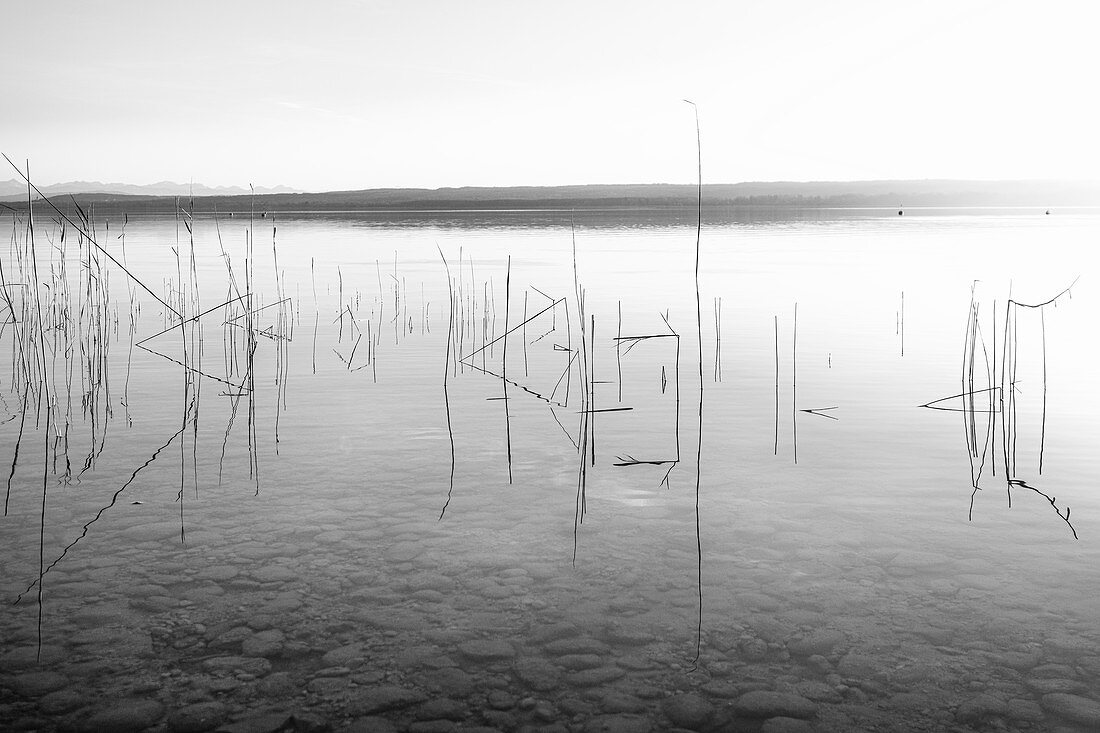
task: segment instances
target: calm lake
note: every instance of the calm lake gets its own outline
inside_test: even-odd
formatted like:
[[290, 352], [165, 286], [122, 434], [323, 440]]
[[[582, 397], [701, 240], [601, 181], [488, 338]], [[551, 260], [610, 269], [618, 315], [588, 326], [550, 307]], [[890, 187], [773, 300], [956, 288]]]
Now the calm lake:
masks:
[[0, 727], [13, 730], [154, 731], [616, 731], [1095, 730], [1100, 728], [1100, 416], [1094, 259], [1100, 213], [1088, 210], [868, 210], [704, 212], [697, 281], [695, 212], [475, 212], [372, 215], [108, 217], [83, 225], [99, 246], [36, 208], [33, 247], [26, 220], [5, 213], [0, 439], [6, 511], [0, 522]]

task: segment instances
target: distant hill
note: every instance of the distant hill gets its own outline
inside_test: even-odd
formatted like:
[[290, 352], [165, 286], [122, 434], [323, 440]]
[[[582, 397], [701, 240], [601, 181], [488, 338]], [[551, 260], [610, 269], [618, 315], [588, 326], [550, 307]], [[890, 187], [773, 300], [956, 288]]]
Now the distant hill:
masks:
[[[80, 181], [73, 181], [38, 187], [42, 192], [50, 197], [64, 195], [99, 194], [178, 197], [179, 196], [250, 195], [249, 189], [240, 186], [230, 187], [211, 187], [200, 184], [184, 184], [168, 181], [141, 185], [118, 183], [108, 183]], [[0, 201], [26, 196], [26, 183], [18, 178], [0, 182]], [[256, 194], [287, 193], [295, 193], [297, 190], [284, 186], [256, 187]]]
[[[314, 193], [256, 192], [255, 196], [233, 192], [203, 193], [196, 186], [194, 200], [195, 212], [267, 212], [505, 210], [539, 209], [546, 210], [642, 208], [649, 209], [694, 208], [698, 189], [691, 184], [610, 184], [539, 187], [472, 187], [429, 189], [376, 189]], [[706, 207], [801, 207], [805, 208], [892, 207], [1100, 206], [1100, 181], [1030, 181], [884, 180], [843, 182], [769, 182], [703, 185], [703, 202]], [[178, 195], [128, 194], [89, 191], [72, 194], [81, 206], [92, 206], [100, 212], [171, 213]], [[60, 207], [72, 207], [72, 199], [43, 190]], [[5, 197], [8, 207], [21, 208], [22, 196]]]

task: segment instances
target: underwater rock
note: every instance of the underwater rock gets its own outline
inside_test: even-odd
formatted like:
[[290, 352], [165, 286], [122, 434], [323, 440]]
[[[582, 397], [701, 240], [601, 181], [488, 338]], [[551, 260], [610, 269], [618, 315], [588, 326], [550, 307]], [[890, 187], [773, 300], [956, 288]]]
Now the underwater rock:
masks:
[[[253, 632], [246, 626], [236, 626], [217, 634], [217, 629], [211, 629], [207, 631], [208, 641], [208, 648], [212, 650], [239, 650], [244, 641], [252, 636]], [[186, 629], [180, 628], [181, 633], [187, 634]]]
[[299, 579], [299, 574], [285, 567], [277, 565], [270, 565], [258, 568], [251, 571], [251, 577], [255, 580], [262, 583], [284, 583], [293, 581]]
[[228, 724], [224, 724], [217, 727], [217, 733], [275, 733], [286, 730], [288, 725], [291, 721], [291, 716], [285, 712], [275, 712], [267, 711], [246, 716]]
[[424, 721], [442, 720], [455, 721], [460, 721], [467, 717], [469, 712], [465, 704], [450, 698], [437, 698], [428, 701], [416, 708], [414, 716], [417, 720]]
[[16, 693], [23, 697], [36, 698], [61, 689], [68, 684], [67, 678], [55, 672], [49, 671], [28, 671], [11, 678], [9, 683]]
[[362, 644], [350, 644], [330, 650], [324, 654], [321, 661], [327, 667], [341, 667], [345, 666], [350, 667], [367, 656], [364, 648]]
[[638, 715], [610, 714], [594, 717], [586, 722], [583, 729], [583, 733], [650, 733], [653, 729], [653, 724], [648, 718]]
[[1088, 686], [1084, 683], [1076, 680], [1053, 677], [1039, 677], [1037, 678], [1030, 678], [1025, 681], [1026, 685], [1034, 692], [1041, 695], [1049, 693], [1079, 693], [1088, 691]]
[[513, 671], [518, 678], [532, 689], [536, 691], [548, 691], [557, 687], [560, 673], [559, 668], [540, 658], [531, 657], [518, 660], [513, 667]]
[[36, 646], [26, 646], [16, 648], [0, 656], [0, 668], [7, 671], [35, 667], [40, 664], [47, 665], [60, 661], [65, 658], [65, 651], [61, 647], [43, 644], [40, 649]]
[[955, 717], [958, 722], [970, 725], [981, 725], [985, 723], [991, 718], [1005, 716], [1008, 710], [1006, 702], [1001, 698], [987, 694], [982, 694], [969, 699], [961, 703], [956, 709]]
[[39, 710], [46, 715], [57, 716], [72, 711], [86, 704], [84, 696], [72, 690], [61, 689], [44, 696], [38, 701]]
[[351, 685], [351, 680], [346, 677], [317, 677], [309, 682], [306, 687], [309, 692], [320, 696], [327, 699], [332, 699], [345, 694]]
[[846, 637], [843, 632], [835, 630], [820, 629], [794, 638], [787, 642], [787, 649], [795, 657], [809, 657], [814, 655], [829, 656], [835, 648], [845, 643]]
[[462, 720], [471, 713], [462, 702], [448, 698], [436, 698], [419, 705], [412, 716], [421, 721], [435, 721], [439, 720], [456, 721]]
[[780, 716], [772, 718], [766, 720], [760, 729], [760, 733], [811, 733], [813, 729], [812, 724], [805, 720], [794, 718]]
[[170, 714], [167, 722], [169, 733], [200, 733], [214, 729], [223, 722], [228, 713], [228, 709], [223, 703], [211, 701], [195, 703], [181, 708]]
[[426, 680], [429, 685], [446, 695], [454, 697], [467, 697], [477, 689], [477, 681], [473, 676], [458, 668], [443, 668], [431, 672], [426, 676]]
[[1064, 635], [1059, 637], [1052, 637], [1045, 640], [1043, 646], [1044, 651], [1050, 658], [1065, 660], [1072, 660], [1078, 657], [1095, 653], [1095, 645], [1088, 640], [1077, 636]]
[[739, 654], [742, 659], [749, 662], [757, 662], [764, 661], [767, 657], [769, 652], [767, 643], [760, 639], [753, 638], [743, 640], [738, 646]]
[[528, 637], [530, 642], [536, 644], [546, 644], [550, 642], [573, 637], [580, 635], [580, 629], [571, 623], [556, 623], [542, 626], [533, 631]]
[[620, 678], [625, 675], [625, 671], [615, 666], [604, 666], [570, 673], [566, 677], [567, 682], [572, 685], [582, 687], [597, 686]]
[[621, 692], [613, 691], [602, 696], [600, 700], [600, 707], [605, 713], [626, 714], [639, 714], [644, 712], [646, 708], [644, 701], [634, 695], [626, 694]]
[[497, 710], [508, 710], [515, 707], [516, 701], [514, 696], [502, 690], [491, 690], [487, 696], [487, 702], [490, 707]]
[[675, 726], [697, 731], [707, 724], [713, 713], [714, 707], [703, 698], [693, 693], [684, 693], [675, 695], [664, 700], [661, 706], [662, 710], [666, 716]]
[[385, 685], [364, 690], [349, 702], [348, 713], [354, 716], [361, 716], [374, 714], [407, 707], [425, 701], [428, 697], [420, 691], [393, 685]]
[[749, 692], [743, 695], [734, 702], [734, 707], [737, 713], [745, 717], [758, 718], [789, 717], [794, 718], [811, 718], [816, 715], [818, 706], [810, 700], [795, 694], [761, 690]]
[[243, 640], [241, 646], [243, 655], [249, 657], [261, 657], [270, 658], [280, 656], [285, 638], [283, 632], [277, 629], [263, 631], [258, 632]]
[[880, 662], [874, 657], [856, 652], [850, 652], [841, 658], [837, 666], [837, 670], [843, 677], [863, 680], [878, 676], [883, 676], [879, 669]]
[[594, 654], [577, 654], [573, 655], [565, 655], [557, 658], [556, 663], [566, 669], [575, 671], [599, 667], [602, 663], [601, 657]]
[[378, 716], [368, 716], [360, 718], [352, 723], [345, 729], [345, 733], [397, 733], [397, 728], [393, 723], [386, 719]]
[[515, 656], [515, 650], [511, 644], [502, 640], [494, 639], [478, 639], [465, 642], [459, 645], [458, 650], [467, 658], [477, 661], [493, 661], [510, 659]]
[[1077, 695], [1064, 693], [1051, 693], [1043, 696], [1041, 704], [1043, 709], [1050, 713], [1082, 725], [1093, 727], [1100, 727], [1100, 702]]
[[239, 574], [239, 570], [236, 566], [230, 565], [214, 565], [206, 567], [200, 569], [195, 576], [200, 579], [221, 582], [227, 581], [235, 577]]
[[1008, 701], [1007, 706], [1007, 717], [1012, 720], [1021, 721], [1025, 721], [1034, 723], [1041, 722], [1044, 718], [1042, 710], [1039, 704], [1033, 700], [1016, 698]]
[[557, 657], [569, 655], [590, 654], [595, 654], [599, 655], [606, 654], [610, 651], [610, 647], [605, 643], [592, 638], [582, 637], [555, 640], [547, 644], [544, 648], [548, 655]]
[[267, 659], [257, 657], [222, 656], [206, 659], [202, 664], [204, 670], [214, 674], [247, 674], [256, 677], [261, 677], [271, 672], [271, 664]]
[[113, 700], [85, 718], [83, 713], [78, 714], [84, 719], [77, 725], [77, 731], [91, 733], [137, 733], [157, 723], [163, 715], [165, 707], [155, 700], [133, 699]]

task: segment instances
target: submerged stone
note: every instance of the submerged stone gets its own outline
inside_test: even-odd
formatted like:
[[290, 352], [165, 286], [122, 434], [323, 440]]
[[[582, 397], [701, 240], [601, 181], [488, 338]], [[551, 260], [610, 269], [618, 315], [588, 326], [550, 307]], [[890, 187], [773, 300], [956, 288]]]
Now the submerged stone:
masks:
[[559, 668], [539, 658], [531, 657], [518, 660], [513, 667], [513, 671], [520, 680], [535, 691], [547, 691], [557, 687], [560, 673]]
[[329, 651], [324, 654], [322, 658], [322, 663], [328, 667], [338, 667], [353, 666], [354, 663], [365, 658], [366, 654], [364, 648], [361, 644], [349, 644]]
[[1003, 699], [987, 694], [982, 694], [969, 699], [960, 704], [956, 710], [955, 716], [957, 721], [971, 725], [981, 725], [991, 718], [1004, 716], [1007, 711], [1007, 704]]
[[828, 656], [837, 647], [845, 643], [846, 637], [842, 631], [821, 629], [792, 639], [787, 642], [787, 650], [796, 657], [809, 657], [815, 655]]
[[760, 729], [760, 733], [812, 733], [813, 727], [811, 723], [806, 720], [781, 716], [767, 719]]
[[84, 696], [74, 691], [65, 689], [60, 689], [43, 696], [38, 702], [39, 710], [46, 715], [60, 715], [79, 708], [86, 703]]
[[62, 689], [68, 684], [67, 678], [57, 673], [49, 671], [29, 671], [18, 675], [10, 680], [11, 687], [20, 695], [26, 697], [40, 697], [54, 691]]
[[271, 663], [266, 659], [259, 657], [222, 656], [205, 660], [202, 665], [207, 672], [218, 674], [236, 674], [243, 673], [259, 677], [268, 674], [271, 670]]
[[601, 685], [620, 678], [625, 675], [625, 671], [615, 666], [603, 666], [570, 673], [566, 677], [569, 684], [580, 687], [585, 687]]
[[169, 733], [200, 733], [214, 729], [224, 720], [228, 712], [226, 706], [219, 702], [200, 702], [182, 707], [169, 715], [167, 722]]
[[61, 647], [50, 645], [42, 645], [40, 650], [37, 646], [27, 646], [16, 648], [0, 656], [0, 669], [8, 670], [23, 669], [55, 663], [65, 658], [65, 652]]
[[1042, 697], [1042, 707], [1045, 711], [1077, 723], [1087, 726], [1100, 728], [1100, 703], [1092, 699], [1073, 694], [1061, 693], [1050, 693]]
[[157, 701], [145, 699], [125, 699], [111, 702], [83, 720], [79, 725], [78, 730], [90, 733], [137, 733], [157, 723], [163, 715], [164, 707]]
[[426, 700], [427, 696], [420, 691], [393, 685], [385, 685], [365, 690], [350, 701], [348, 712], [354, 716], [361, 716], [374, 714], [407, 707]]
[[486, 661], [512, 659], [515, 655], [515, 650], [512, 645], [505, 641], [492, 639], [480, 639], [465, 642], [459, 645], [459, 651], [468, 658], [478, 661]]
[[713, 706], [703, 698], [693, 693], [673, 695], [662, 702], [662, 711], [675, 726], [692, 730], [698, 730], [705, 726], [713, 714]]
[[817, 706], [814, 702], [795, 694], [760, 690], [746, 693], [734, 702], [734, 709], [742, 716], [756, 718], [788, 717], [801, 719], [814, 717], [817, 712]]
[[601, 715], [589, 720], [583, 728], [583, 733], [649, 733], [653, 728], [652, 722], [648, 718], [638, 715]]

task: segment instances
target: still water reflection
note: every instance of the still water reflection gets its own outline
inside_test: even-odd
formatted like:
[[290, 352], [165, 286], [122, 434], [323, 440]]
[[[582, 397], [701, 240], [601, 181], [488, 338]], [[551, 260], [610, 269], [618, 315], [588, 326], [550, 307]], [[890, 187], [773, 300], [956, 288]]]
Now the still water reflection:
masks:
[[219, 220], [204, 216], [96, 221], [94, 236], [134, 280], [69, 227], [36, 222], [34, 260], [25, 222], [8, 218], [12, 242], [4, 258], [3, 454], [13, 472], [0, 532], [6, 607], [0, 618], [0, 719], [13, 728], [53, 730], [662, 730], [1088, 730], [1100, 725], [1100, 617], [1091, 594], [1099, 579], [1094, 294], [1086, 255], [1100, 230], [1095, 213], [1010, 211], [800, 212], [796, 216], [712, 214], [703, 231], [697, 325], [693, 219], [634, 212], [295, 217]]

